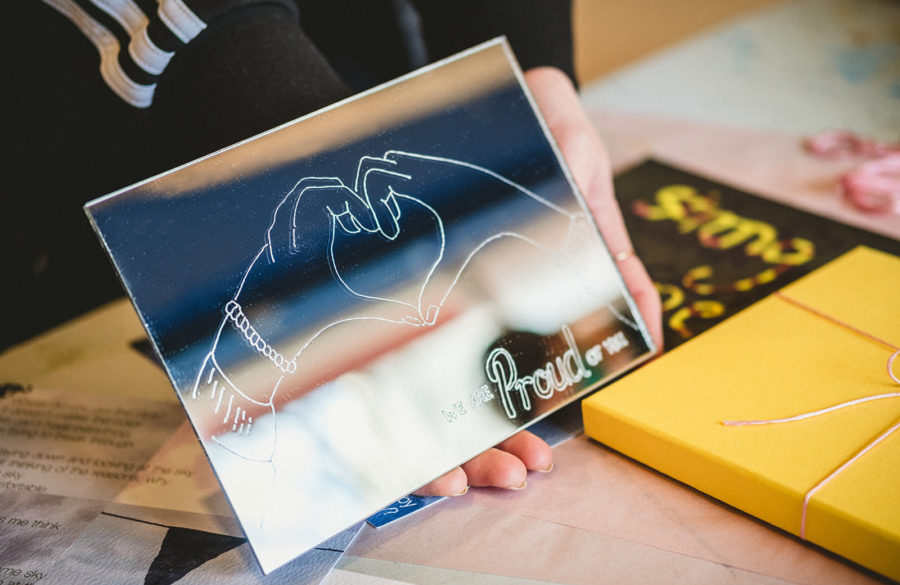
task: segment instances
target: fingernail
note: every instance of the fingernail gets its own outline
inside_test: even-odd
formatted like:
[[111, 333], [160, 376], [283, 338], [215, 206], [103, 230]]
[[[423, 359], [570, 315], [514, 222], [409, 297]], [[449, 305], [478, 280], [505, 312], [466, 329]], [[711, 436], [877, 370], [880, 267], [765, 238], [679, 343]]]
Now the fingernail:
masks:
[[539, 469], [535, 470], [541, 473], [550, 473], [554, 468], [554, 464], [551, 462], [549, 466], [547, 468], [543, 469]]
[[469, 487], [467, 484], [461, 492], [453, 494], [450, 494], [450, 497], [457, 497], [465, 495], [469, 491]]
[[527, 480], [524, 480], [521, 484], [514, 486], [509, 486], [505, 488], [507, 489], [517, 491], [524, 490], [527, 486]]

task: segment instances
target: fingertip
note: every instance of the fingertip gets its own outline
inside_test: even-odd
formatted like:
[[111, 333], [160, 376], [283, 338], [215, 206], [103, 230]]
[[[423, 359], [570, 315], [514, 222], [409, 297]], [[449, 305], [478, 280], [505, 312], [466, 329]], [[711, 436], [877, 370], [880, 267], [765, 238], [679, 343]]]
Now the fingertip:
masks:
[[424, 497], [435, 496], [461, 496], [466, 494], [469, 488], [467, 474], [461, 467], [457, 467], [435, 480], [413, 492], [413, 495]]
[[515, 456], [521, 461], [527, 470], [538, 471], [546, 473], [551, 471], [553, 467], [553, 453], [549, 445], [541, 438], [528, 431], [521, 431], [500, 444], [498, 448]]
[[527, 480], [524, 480], [519, 484], [511, 486], [507, 486], [503, 489], [507, 489], [513, 491], [519, 491], [524, 490], [527, 486]]
[[658, 350], [662, 351], [664, 343], [664, 337], [662, 317], [663, 311], [660, 295], [653, 283], [644, 265], [637, 257], [633, 257], [632, 265], [622, 271], [627, 287], [632, 293], [642, 317]]
[[505, 489], [524, 489], [527, 478], [527, 470], [525, 465], [518, 457], [502, 450], [493, 448], [477, 456], [462, 466], [467, 476], [470, 485], [480, 487], [495, 487]]

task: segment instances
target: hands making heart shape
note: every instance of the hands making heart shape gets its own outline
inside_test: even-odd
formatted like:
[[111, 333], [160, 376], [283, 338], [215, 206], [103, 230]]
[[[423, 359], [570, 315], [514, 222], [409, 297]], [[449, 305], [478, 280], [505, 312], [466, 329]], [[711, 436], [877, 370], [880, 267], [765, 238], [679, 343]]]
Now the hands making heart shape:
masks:
[[[263, 245], [244, 274], [237, 292], [227, 304], [214, 342], [199, 371], [190, 396], [192, 414], [201, 409], [211, 439], [243, 459], [271, 463], [277, 444], [275, 418], [278, 394], [299, 371], [307, 375], [322, 364], [306, 364], [302, 358], [313, 343], [333, 327], [377, 323], [420, 328], [436, 325], [447, 299], [477, 253], [500, 238], [516, 238], [550, 253], [567, 244], [558, 234], [569, 234], [585, 214], [569, 212], [495, 172], [464, 161], [390, 150], [381, 157], [362, 157], [351, 188], [336, 177], [307, 177], [298, 182], [276, 207]], [[538, 438], [524, 431], [419, 491], [425, 495], [463, 494], [469, 485], [523, 488], [527, 469], [548, 470], [553, 466], [551, 450]], [[587, 190], [577, 164], [572, 169], [611, 248], [631, 249], [605, 176], [594, 169]], [[639, 260], [621, 269], [658, 342], [658, 298]], [[571, 99], [575, 93], [550, 71], [537, 70], [526, 75], [539, 104], [548, 97]], [[457, 225], [487, 198], [505, 199], [517, 198], [516, 214], [493, 213], [490, 221], [467, 221], [464, 230]], [[522, 216], [552, 216], [556, 229], [528, 231]], [[551, 129], [571, 120], [563, 113], [547, 116]], [[588, 144], [600, 165], [605, 158], [600, 141]], [[569, 133], [568, 143], [584, 146], [583, 139]], [[559, 143], [567, 160], [567, 140]], [[612, 216], [601, 215], [611, 207], [616, 211]]]

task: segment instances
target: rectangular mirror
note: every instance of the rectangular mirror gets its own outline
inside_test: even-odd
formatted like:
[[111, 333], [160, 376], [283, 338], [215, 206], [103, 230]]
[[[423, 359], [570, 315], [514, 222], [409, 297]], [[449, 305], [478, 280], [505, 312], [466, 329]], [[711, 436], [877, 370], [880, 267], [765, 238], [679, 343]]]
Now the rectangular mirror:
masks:
[[565, 168], [504, 40], [498, 39], [172, 171], [89, 203], [85, 208], [112, 259], [264, 571], [270, 571], [643, 360], [655, 349], [584, 203]]

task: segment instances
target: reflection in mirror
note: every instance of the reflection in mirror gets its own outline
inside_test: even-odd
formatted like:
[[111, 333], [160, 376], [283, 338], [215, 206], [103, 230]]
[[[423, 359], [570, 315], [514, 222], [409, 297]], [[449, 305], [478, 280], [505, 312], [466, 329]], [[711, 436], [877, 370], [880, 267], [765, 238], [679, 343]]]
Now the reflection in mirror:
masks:
[[504, 41], [495, 41], [160, 177], [90, 203], [87, 208], [157, 349], [263, 570], [268, 572], [646, 358], [654, 349], [592, 220], [545, 131]]

